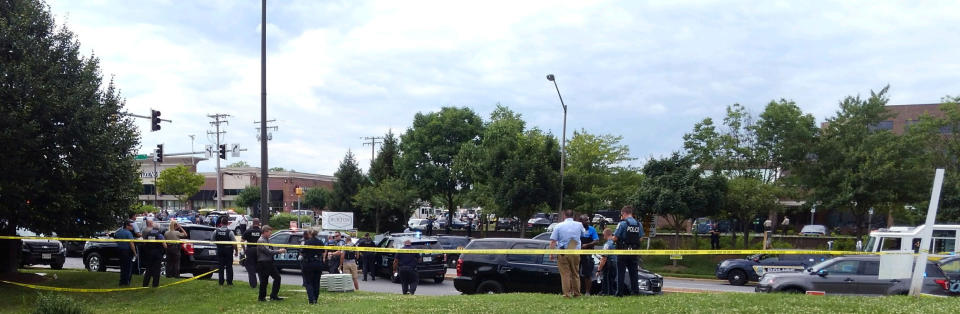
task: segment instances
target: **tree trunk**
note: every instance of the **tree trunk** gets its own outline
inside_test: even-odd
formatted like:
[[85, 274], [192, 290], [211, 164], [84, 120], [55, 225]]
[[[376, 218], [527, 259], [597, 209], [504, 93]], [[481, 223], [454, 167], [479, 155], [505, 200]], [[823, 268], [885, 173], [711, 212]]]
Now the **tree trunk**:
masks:
[[520, 238], [525, 238], [525, 231], [526, 225], [525, 223], [521, 223], [520, 226]]
[[375, 234], [381, 234], [379, 233], [380, 221], [380, 210], [379, 208], [375, 208]]
[[[5, 258], [0, 258], [0, 274], [16, 273], [18, 270], [20, 258], [20, 251], [21, 240], [0, 240], [0, 255], [7, 257]], [[14, 225], [8, 221], [7, 228], [0, 230], [0, 234], [7, 236], [15, 236], [16, 234]]]
[[449, 234], [451, 233], [452, 223], [455, 211], [454, 202], [452, 193], [448, 193], [446, 198], [448, 210], [448, 222], [446, 228], [446, 233]]
[[744, 243], [744, 249], [749, 249], [749, 236], [750, 232], [749, 227], [750, 224], [748, 220], [743, 223]]

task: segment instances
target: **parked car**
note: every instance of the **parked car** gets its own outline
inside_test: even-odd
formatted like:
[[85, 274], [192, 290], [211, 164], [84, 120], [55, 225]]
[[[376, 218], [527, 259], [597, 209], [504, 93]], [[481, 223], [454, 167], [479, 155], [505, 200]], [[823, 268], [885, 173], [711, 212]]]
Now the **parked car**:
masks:
[[[279, 253], [274, 256], [274, 264], [280, 272], [284, 269], [301, 269], [301, 265], [299, 260], [300, 248], [286, 248], [286, 253]], [[274, 232], [268, 241], [273, 244], [293, 244], [300, 245], [303, 239], [303, 230], [296, 230], [283, 229]]]
[[822, 225], [804, 225], [799, 233], [800, 235], [809, 236], [827, 236], [827, 230], [826, 226]]
[[[454, 286], [457, 291], [466, 294], [473, 294], [515, 292], [535, 292], [561, 294], [561, 282], [556, 260], [550, 260], [548, 255], [501, 254], [493, 255], [465, 254], [457, 262], [457, 276], [454, 281]], [[467, 250], [476, 249], [545, 249], [549, 245], [549, 241], [509, 238], [474, 239], [466, 248]], [[644, 269], [640, 269], [638, 283], [643, 295], [654, 295], [662, 293], [663, 277]], [[599, 292], [601, 285], [595, 278], [592, 288], [594, 294]]]
[[937, 263], [945, 274], [949, 279], [954, 280], [960, 281], [960, 256], [954, 256], [940, 259]]
[[552, 232], [543, 232], [532, 238], [535, 240], [541, 240], [550, 241], [550, 237]]
[[[384, 236], [379, 242], [377, 247], [386, 248], [402, 248], [404, 240], [410, 240], [414, 249], [442, 249], [437, 238], [424, 236], [418, 237], [414, 234], [408, 233], [397, 233]], [[446, 264], [444, 260], [444, 254], [421, 254], [421, 263], [416, 267], [421, 280], [431, 279], [438, 284], [444, 282], [446, 271]], [[398, 284], [399, 280], [394, 274], [392, 266], [395, 257], [395, 253], [376, 253], [377, 269], [382, 277], [389, 278], [394, 282]]]
[[527, 221], [527, 228], [545, 227], [549, 226], [555, 220], [551, 219], [552, 214], [542, 213], [537, 213]]
[[717, 265], [715, 274], [718, 279], [724, 280], [728, 280], [731, 285], [741, 286], [750, 281], [759, 281], [761, 275], [766, 272], [777, 271], [799, 271], [831, 258], [829, 255], [807, 255], [801, 254], [797, 255], [793, 254], [774, 255], [768, 254], [757, 254], [741, 259], [731, 259], [725, 260]]
[[[180, 269], [182, 273], [190, 273], [197, 275], [217, 268], [216, 253], [216, 246], [212, 244], [192, 243], [181, 243]], [[119, 268], [119, 254], [116, 246], [122, 242], [105, 242], [87, 241], [83, 251], [83, 262], [86, 269], [90, 271], [104, 271], [108, 268]], [[187, 233], [186, 239], [195, 240], [210, 240], [215, 228], [206, 225], [190, 224], [183, 224], [182, 226]], [[157, 222], [156, 227], [165, 233], [167, 224]], [[165, 267], [166, 261], [162, 261], [161, 273], [165, 276]], [[106, 237], [113, 236], [110, 232]]]
[[[800, 272], [767, 273], [761, 279], [754, 291], [759, 292], [773, 292], [804, 293], [808, 291], [821, 291], [827, 294], [886, 295], [904, 295], [908, 293], [910, 286], [910, 278], [890, 279], [879, 279], [880, 257], [875, 255], [868, 255], [836, 257], [813, 266]], [[925, 270], [921, 292], [934, 295], [948, 295], [948, 280], [941, 269], [936, 263], [928, 261]]]
[[602, 222], [606, 223], [607, 224], [612, 224], [615, 222], [613, 218], [608, 218], [601, 214], [596, 214], [593, 216], [592, 223], [594, 224], [598, 224]]
[[548, 232], [552, 232], [556, 227], [559, 223], [553, 222], [555, 223], [551, 223], [545, 230]]
[[[53, 269], [62, 269], [66, 255], [66, 248], [59, 240], [45, 240], [21, 239], [20, 267], [24, 267], [30, 265], [48, 265]], [[16, 231], [17, 236], [28, 237], [44, 237], [47, 235], [38, 234], [26, 229], [18, 228]]]
[[[412, 218], [408, 220], [407, 225], [410, 229], [411, 230], [422, 231], [426, 231], [428, 226], [430, 223], [429, 219], [424, 219]], [[434, 230], [439, 229], [435, 224], [434, 226]]]
[[495, 231], [505, 230], [508, 231], [514, 231], [518, 229], [519, 225], [517, 219], [508, 217], [501, 217], [496, 220]]
[[[463, 236], [441, 235], [437, 237], [438, 242], [443, 249], [461, 249], [467, 246], [471, 240], [470, 237]], [[460, 254], [454, 253], [448, 253], [445, 257], [446, 263], [448, 268], [452, 268], [456, 266], [456, 261], [460, 256]]]

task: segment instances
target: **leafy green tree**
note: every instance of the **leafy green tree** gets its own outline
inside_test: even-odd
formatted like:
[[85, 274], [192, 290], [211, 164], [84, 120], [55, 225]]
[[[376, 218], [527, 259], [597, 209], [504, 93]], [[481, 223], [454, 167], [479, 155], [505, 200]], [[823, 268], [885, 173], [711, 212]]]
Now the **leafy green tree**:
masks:
[[235, 162], [230, 164], [225, 167], [229, 168], [237, 168], [250, 167], [250, 165], [245, 161], [240, 160], [240, 161]]
[[318, 187], [309, 188], [304, 192], [303, 201], [303, 205], [309, 208], [316, 210], [322, 210], [330, 203], [331, 195], [330, 191], [324, 188]]
[[666, 217], [668, 222], [678, 235], [684, 227], [684, 221], [716, 214], [722, 203], [726, 188], [726, 181], [724, 177], [717, 175], [705, 177], [701, 168], [695, 166], [692, 156], [675, 153], [669, 157], [661, 159], [651, 159], [643, 166], [644, 181], [636, 192], [635, 199], [636, 205], [643, 211], [649, 212]]
[[396, 162], [400, 155], [400, 148], [397, 137], [391, 131], [383, 136], [383, 142], [379, 151], [372, 163], [368, 174], [370, 181], [375, 184], [389, 178], [395, 178], [399, 176], [396, 166]]
[[163, 170], [158, 176], [156, 181], [156, 185], [159, 191], [164, 194], [173, 195], [180, 203], [185, 205], [187, 200], [199, 191], [200, 187], [204, 184], [205, 179], [203, 175], [194, 172], [184, 165], [180, 165]]
[[890, 118], [890, 114], [884, 107], [888, 101], [888, 86], [877, 92], [871, 92], [870, 98], [846, 97], [840, 104], [840, 109], [834, 117], [829, 118], [815, 147], [814, 156], [798, 174], [814, 200], [822, 201], [825, 208], [850, 210], [855, 221], [858, 236], [862, 236], [868, 209], [872, 207], [891, 208], [890, 204], [907, 204], [922, 201], [934, 171], [925, 163], [927, 156], [918, 142], [876, 127], [881, 122]]
[[358, 193], [353, 198], [356, 207], [362, 209], [365, 217], [373, 217], [373, 226], [376, 233], [380, 233], [381, 226], [385, 226], [387, 230], [399, 230], [407, 220], [406, 216], [410, 209], [415, 203], [417, 198], [416, 192], [406, 186], [405, 182], [397, 178], [392, 178], [388, 177], [377, 184], [362, 187]]
[[353, 153], [348, 151], [335, 174], [336, 180], [333, 186], [333, 191], [331, 197], [330, 208], [339, 211], [346, 211], [353, 212], [357, 217], [361, 214], [355, 207], [352, 202], [353, 198], [367, 180], [361, 171]]
[[[560, 162], [559, 147], [556, 138], [537, 129], [524, 130], [525, 124], [520, 115], [503, 106], [498, 105], [484, 129], [483, 141], [475, 145], [464, 145], [455, 163], [457, 168], [474, 179], [473, 199], [486, 209], [490, 209], [502, 215], [514, 215], [518, 217], [528, 217], [541, 208], [555, 206], [559, 199], [559, 171]], [[521, 224], [521, 237], [525, 232], [525, 226]]]
[[626, 205], [625, 201], [633, 194], [637, 186], [630, 188], [611, 188], [616, 184], [615, 179], [622, 179], [628, 181], [634, 181], [638, 179], [637, 170], [626, 164], [635, 159], [630, 156], [629, 146], [621, 144], [622, 136], [590, 134], [584, 130], [574, 132], [573, 136], [567, 146], [567, 166], [565, 170], [565, 208], [571, 208], [581, 212], [591, 213], [601, 209], [610, 208], [619, 208]]
[[756, 124], [752, 125], [750, 130], [755, 134], [757, 141], [755, 156], [759, 164], [765, 165], [768, 170], [760, 173], [765, 182], [776, 182], [786, 173], [795, 168], [805, 160], [813, 145], [818, 131], [813, 115], [804, 113], [794, 102], [781, 99], [777, 101], [771, 101], [760, 115]]
[[402, 153], [398, 166], [403, 180], [417, 191], [420, 199], [431, 199], [435, 196], [440, 197], [450, 214], [448, 218], [448, 229], [452, 222], [454, 212], [457, 208], [457, 197], [468, 192], [471, 186], [468, 177], [461, 172], [455, 171], [453, 163], [464, 144], [480, 142], [483, 129], [482, 119], [469, 108], [444, 107], [438, 112], [416, 114], [412, 126], [401, 137], [401, 149]]
[[[728, 180], [724, 203], [725, 209], [724, 216], [732, 219], [740, 224], [743, 231], [744, 248], [749, 247], [749, 237], [750, 225], [754, 217], [768, 211], [775, 210], [779, 206], [778, 194], [776, 186], [769, 183], [765, 183], [760, 179], [753, 177], [739, 177]], [[733, 241], [737, 241], [734, 237]]]
[[272, 167], [268, 169], [271, 172], [281, 172], [285, 171], [285, 168], [281, 167]]
[[[0, 153], [0, 235], [14, 235], [17, 228], [26, 228], [38, 233], [56, 232], [61, 235], [85, 235], [115, 227], [129, 214], [142, 187], [139, 178], [139, 167], [135, 160], [135, 152], [139, 146], [139, 136], [133, 121], [125, 115], [124, 101], [113, 84], [102, 79], [98, 58], [81, 56], [79, 43], [66, 27], [58, 27], [46, 3], [34, 0], [0, 0], [0, 97], [0, 141], [5, 147]], [[0, 273], [16, 272], [20, 252], [18, 240], [0, 240]]]
[[239, 192], [234, 202], [235, 205], [240, 207], [251, 208], [259, 206], [261, 194], [260, 187], [258, 186], [249, 186]]

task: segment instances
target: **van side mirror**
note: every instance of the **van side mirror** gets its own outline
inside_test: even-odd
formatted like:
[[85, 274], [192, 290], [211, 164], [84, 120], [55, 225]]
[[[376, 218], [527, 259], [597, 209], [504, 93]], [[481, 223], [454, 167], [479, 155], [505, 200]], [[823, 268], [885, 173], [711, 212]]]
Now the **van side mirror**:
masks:
[[821, 277], [826, 277], [828, 275], [828, 271], [824, 270], [820, 270], [816, 273]]

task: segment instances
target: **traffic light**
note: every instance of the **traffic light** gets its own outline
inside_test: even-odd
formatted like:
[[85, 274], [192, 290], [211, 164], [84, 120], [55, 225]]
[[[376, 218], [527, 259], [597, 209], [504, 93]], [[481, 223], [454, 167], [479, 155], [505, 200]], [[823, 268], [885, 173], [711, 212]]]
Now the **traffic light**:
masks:
[[157, 147], [154, 152], [155, 153], [154, 160], [154, 161], [159, 163], [162, 162], [163, 162], [163, 144], [159, 144], [155, 147]]
[[161, 121], [160, 117], [161, 113], [160, 111], [155, 110], [151, 110], [151, 131], [157, 131], [161, 129], [160, 123]]
[[225, 144], [221, 144], [218, 148], [219, 148], [218, 153], [218, 157], [225, 160], [227, 159], [226, 156], [226, 146]]

